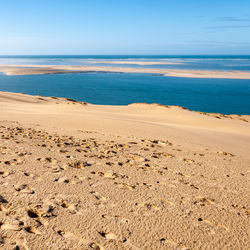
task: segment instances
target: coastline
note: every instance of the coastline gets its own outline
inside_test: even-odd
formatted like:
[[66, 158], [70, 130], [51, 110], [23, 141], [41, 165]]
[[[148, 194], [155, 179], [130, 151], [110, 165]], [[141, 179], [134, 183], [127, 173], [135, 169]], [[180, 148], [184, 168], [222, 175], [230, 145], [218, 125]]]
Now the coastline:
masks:
[[164, 76], [173, 77], [196, 78], [203, 78], [226, 79], [250, 79], [250, 72], [246, 71], [218, 71], [196, 70], [165, 69], [147, 68], [135, 68], [121, 67], [99, 66], [69, 66], [47, 65], [0, 65], [0, 71], [8, 75], [25, 75], [48, 74], [85, 73], [93, 72], [97, 72], [108, 73], [106, 72], [115, 73], [137, 73], [146, 74], [144, 73], [153, 74], [159, 74]]

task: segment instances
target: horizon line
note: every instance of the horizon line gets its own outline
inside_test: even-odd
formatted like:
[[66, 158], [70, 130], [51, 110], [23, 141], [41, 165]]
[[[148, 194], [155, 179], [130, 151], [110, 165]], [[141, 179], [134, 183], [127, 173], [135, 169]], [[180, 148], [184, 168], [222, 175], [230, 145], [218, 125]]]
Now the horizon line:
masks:
[[250, 56], [250, 54], [0, 54], [0, 57], [5, 56]]

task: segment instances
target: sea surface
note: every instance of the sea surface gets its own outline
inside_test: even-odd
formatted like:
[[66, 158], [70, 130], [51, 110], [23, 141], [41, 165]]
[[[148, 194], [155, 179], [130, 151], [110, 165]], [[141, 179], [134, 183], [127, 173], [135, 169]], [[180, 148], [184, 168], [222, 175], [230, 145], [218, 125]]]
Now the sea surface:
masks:
[[[0, 73], [0, 91], [18, 92], [35, 95], [65, 97], [96, 104], [109, 105], [125, 105], [137, 102], [156, 103], [160, 103], [164, 105], [175, 105], [182, 106], [197, 111], [227, 114], [246, 114], [250, 115], [250, 80], [220, 79], [205, 79], [189, 78], [167, 77], [154, 74], [110, 73], [91, 73], [69, 74], [37, 75], [13, 76], [7, 76]], [[108, 66], [109, 64], [101, 64], [102, 61], [115, 61], [119, 60], [132, 61], [147, 61], [172, 62], [183, 63], [176, 65], [149, 65], [145, 66], [133, 65], [116, 65], [119, 66], [130, 67], [186, 69], [221, 70], [225, 71], [234, 70], [241, 70], [250, 71], [250, 56], [7, 56], [0, 56], [0, 64], [51, 65], [89, 65], [91, 60], [99, 62], [90, 65], [104, 65]], [[109, 65], [116, 66], [115, 63]]]
[[[98, 56], [92, 56], [88, 55], [84, 56], [65, 56], [0, 56], [0, 64], [6, 64], [45, 65], [88, 65], [99, 66], [103, 65], [110, 66], [115, 66], [115, 64], [102, 64], [103, 61], [118, 61], [120, 60], [129, 62], [134, 61], [151, 62], [149, 61], [157, 62], [181, 63], [178, 65], [132, 65], [120, 64], [116, 66], [131, 67], [158, 68], [181, 69], [190, 69], [213, 70], [241, 70], [250, 71], [250, 55], [244, 56], [239, 56], [235, 55], [231, 56], [194, 56], [190, 55], [182, 56], [137, 56], [129, 55], [125, 56], [121, 55], [112, 56], [108, 55]], [[89, 63], [92, 61], [99, 61], [96, 63]]]

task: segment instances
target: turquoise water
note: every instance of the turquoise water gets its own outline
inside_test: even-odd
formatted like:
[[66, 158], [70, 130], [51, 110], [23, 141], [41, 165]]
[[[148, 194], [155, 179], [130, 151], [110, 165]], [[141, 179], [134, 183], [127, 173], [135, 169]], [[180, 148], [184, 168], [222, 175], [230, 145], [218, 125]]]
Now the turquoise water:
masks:
[[174, 105], [183, 106], [192, 110], [228, 114], [250, 114], [250, 80], [216, 79], [200, 79], [184, 78], [166, 77], [157, 75], [145, 74], [96, 73], [87, 73], [83, 74], [66, 74], [44, 75], [8, 76], [0, 73], [0, 91], [20, 92], [34, 95], [51, 96], [66, 97], [95, 104], [118, 105], [124, 105], [136, 102], [159, 103], [166, 105]]
[[[116, 66], [132, 67], [157, 68], [182, 69], [191, 69], [214, 70], [241, 70], [250, 71], [250, 55], [243, 56], [239, 56], [235, 55], [231, 56], [194, 56], [190, 55], [182, 56], [163, 56], [139, 56], [129, 55], [125, 56], [121, 55], [113, 56], [108, 55], [98, 56], [91, 55], [83, 56], [73, 56], [67, 55], [69, 56], [0, 56], [0, 64], [23, 64], [30, 65], [34, 64], [43, 65], [89, 65], [89, 60], [90, 61], [99, 61], [99, 63], [90, 64], [91, 65], [105, 65], [101, 63], [104, 59], [105, 61], [122, 60], [129, 61], [133, 60], [150, 62], [151, 61], [182, 63], [179, 65], [147, 65], [147, 66], [119, 64]], [[114, 64], [109, 64], [115, 67], [116, 65]], [[104, 64], [108, 66], [110, 65], [108, 64]]]

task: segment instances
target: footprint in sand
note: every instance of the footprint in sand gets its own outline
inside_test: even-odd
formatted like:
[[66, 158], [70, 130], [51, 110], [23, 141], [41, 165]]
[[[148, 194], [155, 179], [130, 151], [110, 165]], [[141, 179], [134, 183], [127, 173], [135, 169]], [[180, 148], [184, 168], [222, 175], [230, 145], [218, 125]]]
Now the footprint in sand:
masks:
[[73, 180], [66, 177], [60, 177], [62, 178], [57, 178], [53, 181], [59, 183], [72, 184], [81, 183], [82, 181], [77, 178], [76, 180]]
[[215, 204], [214, 199], [210, 199], [203, 197], [205, 198], [199, 198], [198, 200], [194, 201], [194, 204], [200, 206], [214, 205]]
[[9, 172], [0, 170], [0, 176], [3, 178], [5, 178], [11, 174]]
[[[101, 231], [99, 232], [98, 232], [100, 236], [101, 236], [107, 240], [112, 241], [120, 241], [118, 242], [127, 244], [131, 247], [133, 245], [129, 244], [128, 244], [128, 240], [124, 237], [120, 237], [117, 235], [113, 233], [110, 233]], [[137, 249], [134, 246], [130, 249]]]
[[[250, 214], [250, 209], [248, 208], [247, 207], [247, 206], [235, 204], [232, 204], [232, 206], [235, 210], [236, 209], [244, 211], [247, 216], [249, 216]], [[239, 215], [240, 215], [239, 211], [238, 214]]]
[[23, 193], [30, 194], [34, 194], [35, 192], [33, 188], [26, 184], [21, 184], [23, 185], [17, 186], [14, 187], [16, 191]]
[[183, 177], [185, 177], [190, 178], [191, 176], [184, 173], [178, 172], [177, 174]]
[[[1, 195], [0, 196], [0, 204], [5, 204], [9, 202]], [[1, 210], [0, 209], [0, 211], [1, 211]]]
[[225, 156], [235, 156], [233, 154], [222, 151], [218, 151], [217, 154]]
[[42, 215], [37, 211], [32, 209], [28, 209], [27, 211], [27, 215], [31, 218], [38, 218]]
[[17, 156], [22, 157], [27, 157], [33, 154], [31, 153], [29, 153], [25, 151], [26, 152], [16, 152]]
[[3, 230], [19, 231], [22, 229], [17, 221], [15, 224], [11, 224], [0, 222], [0, 229]]
[[147, 203], [143, 205], [145, 206], [144, 207], [148, 210], [154, 211], [158, 211], [162, 209], [158, 206], [152, 203]]
[[83, 169], [92, 165], [92, 164], [89, 163], [85, 161], [76, 160], [78, 161], [74, 161], [70, 163], [69, 164], [70, 167], [78, 169]]
[[25, 228], [24, 226], [25, 231], [29, 233], [38, 235], [41, 234], [39, 230], [34, 227], [30, 226], [26, 226]]
[[103, 196], [98, 193], [99, 192], [92, 191], [91, 194], [98, 200], [106, 201], [107, 199]]
[[189, 164], [195, 163], [195, 161], [191, 159], [183, 158], [180, 159], [180, 160], [188, 163]]
[[112, 233], [100, 232], [98, 232], [102, 237], [108, 240], [117, 240], [118, 238], [118, 236]]
[[98, 250], [104, 250], [104, 248], [100, 245], [94, 242], [93, 242], [89, 244], [89, 248], [91, 249]]
[[165, 245], [166, 244], [171, 246], [171, 250], [174, 246], [174, 249], [181, 249], [186, 250], [190, 249], [181, 243], [178, 243], [171, 240], [165, 238], [161, 238], [160, 241], [161, 243]]
[[131, 191], [135, 189], [137, 187], [134, 185], [130, 185], [125, 183], [121, 183], [115, 182], [113, 183], [119, 187], [119, 188], [124, 189], [131, 190]]
[[173, 158], [176, 157], [172, 154], [164, 152], [154, 152], [151, 157], [156, 158], [160, 158], [165, 157], [169, 158]]
[[27, 177], [29, 177], [33, 179], [38, 181], [42, 181], [42, 180], [41, 176], [32, 174], [33, 173], [27, 172], [22, 173]]
[[102, 218], [111, 220], [115, 220], [117, 222], [123, 223], [127, 223], [131, 221], [128, 219], [117, 215], [113, 216], [105, 214], [104, 214], [100, 216], [102, 217]]
[[14, 166], [16, 164], [11, 160], [7, 160], [3, 162], [4, 164], [10, 166]]
[[57, 162], [57, 160], [51, 157], [46, 157], [44, 158], [37, 158], [38, 161], [43, 162], [54, 164], [58, 163]]
[[182, 179], [183, 180], [179, 180], [179, 182], [188, 186], [194, 189], [200, 190], [201, 189], [197, 186], [189, 182]]
[[76, 214], [78, 212], [77, 207], [77, 206], [67, 201], [58, 199], [55, 199], [57, 205], [59, 205], [63, 208], [69, 209], [67, 210], [72, 214]]
[[91, 172], [91, 174], [99, 175], [99, 176], [112, 179], [119, 178], [124, 179], [124, 178], [128, 179], [129, 178], [128, 176], [117, 173], [110, 171], [104, 172], [98, 171], [100, 172], [93, 172], [95, 171]]
[[68, 238], [73, 239], [71, 238], [76, 238], [76, 237], [73, 233], [62, 231], [64, 230], [58, 230], [57, 232], [60, 236], [64, 238]]
[[217, 228], [218, 229], [222, 229], [228, 231], [229, 231], [229, 228], [223, 225], [222, 225], [215, 223], [212, 222], [208, 220], [202, 218], [198, 218], [198, 222], [200, 222], [211, 225], [212, 226]]

